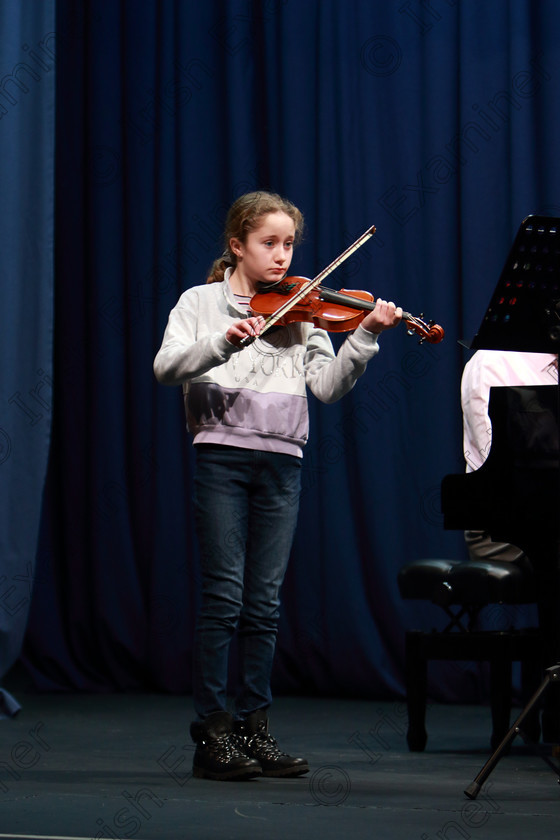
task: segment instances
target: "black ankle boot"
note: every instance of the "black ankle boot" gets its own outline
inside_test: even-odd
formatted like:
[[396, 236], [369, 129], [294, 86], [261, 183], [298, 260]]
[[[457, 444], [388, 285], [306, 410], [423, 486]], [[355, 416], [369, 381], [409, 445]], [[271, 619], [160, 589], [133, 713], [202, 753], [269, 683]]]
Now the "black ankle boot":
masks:
[[250, 715], [244, 720], [236, 721], [235, 728], [241, 748], [245, 753], [258, 761], [262, 769], [263, 776], [274, 777], [292, 777], [301, 775], [309, 771], [309, 765], [305, 759], [292, 757], [280, 750], [275, 739], [268, 733], [268, 720], [264, 710], [258, 710]]
[[191, 736], [197, 745], [193, 761], [193, 776], [197, 778], [203, 778], [215, 780], [239, 780], [251, 778], [263, 774], [259, 762], [254, 758], [250, 757], [242, 750], [239, 740], [233, 733], [233, 720], [231, 714], [219, 711], [211, 714], [204, 720], [192, 723], [190, 729]]

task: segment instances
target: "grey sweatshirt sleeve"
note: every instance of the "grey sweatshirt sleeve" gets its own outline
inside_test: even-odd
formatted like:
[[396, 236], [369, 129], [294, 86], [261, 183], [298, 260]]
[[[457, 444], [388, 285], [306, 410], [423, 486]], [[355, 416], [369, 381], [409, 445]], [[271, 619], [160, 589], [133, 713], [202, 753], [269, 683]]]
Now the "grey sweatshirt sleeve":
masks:
[[155, 358], [153, 367], [156, 378], [163, 385], [180, 385], [226, 362], [239, 348], [227, 341], [224, 332], [215, 332], [197, 337], [198, 303], [195, 290], [183, 294], [176, 306], [170, 313], [162, 344]]
[[359, 377], [365, 372], [368, 361], [379, 352], [378, 335], [368, 331], [360, 325], [342, 344], [335, 358], [329, 336], [321, 330], [313, 330], [308, 339], [305, 367], [306, 383], [313, 394], [324, 403], [332, 403], [338, 400], [351, 390]]

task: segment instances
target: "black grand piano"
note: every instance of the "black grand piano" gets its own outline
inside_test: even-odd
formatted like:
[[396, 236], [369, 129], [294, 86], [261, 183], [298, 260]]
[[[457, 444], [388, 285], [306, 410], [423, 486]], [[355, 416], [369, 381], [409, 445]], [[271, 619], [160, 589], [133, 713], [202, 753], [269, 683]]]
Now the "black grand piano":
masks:
[[[445, 529], [479, 530], [488, 532], [493, 540], [516, 545], [525, 552], [533, 568], [545, 667], [556, 665], [560, 660], [560, 550], [559, 385], [491, 388], [489, 411], [492, 427], [492, 443], [486, 462], [475, 472], [445, 476], [440, 489]], [[521, 225], [480, 328], [470, 345], [472, 349], [511, 350], [529, 352], [558, 353], [560, 342], [560, 219], [541, 216], [528, 216]], [[560, 699], [556, 698], [553, 728], [556, 744], [560, 741]]]

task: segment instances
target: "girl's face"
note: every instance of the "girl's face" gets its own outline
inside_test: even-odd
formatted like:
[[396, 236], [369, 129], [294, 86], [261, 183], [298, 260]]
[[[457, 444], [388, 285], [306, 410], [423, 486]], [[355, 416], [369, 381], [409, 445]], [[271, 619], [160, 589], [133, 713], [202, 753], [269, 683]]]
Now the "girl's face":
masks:
[[281, 210], [263, 216], [259, 227], [249, 233], [245, 243], [233, 238], [230, 242], [230, 247], [237, 258], [235, 273], [240, 275], [256, 288], [258, 283], [272, 283], [278, 281], [284, 276], [292, 261], [295, 232], [295, 225], [291, 218]]

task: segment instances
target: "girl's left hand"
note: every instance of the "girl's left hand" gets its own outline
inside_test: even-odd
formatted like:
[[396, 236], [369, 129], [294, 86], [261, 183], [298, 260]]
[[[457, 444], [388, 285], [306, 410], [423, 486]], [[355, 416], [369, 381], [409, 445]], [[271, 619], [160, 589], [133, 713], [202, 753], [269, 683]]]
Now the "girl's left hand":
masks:
[[402, 308], [395, 305], [392, 301], [388, 302], [378, 298], [375, 303], [375, 308], [365, 316], [361, 323], [364, 328], [370, 332], [377, 334], [394, 327], [398, 325], [402, 318]]

